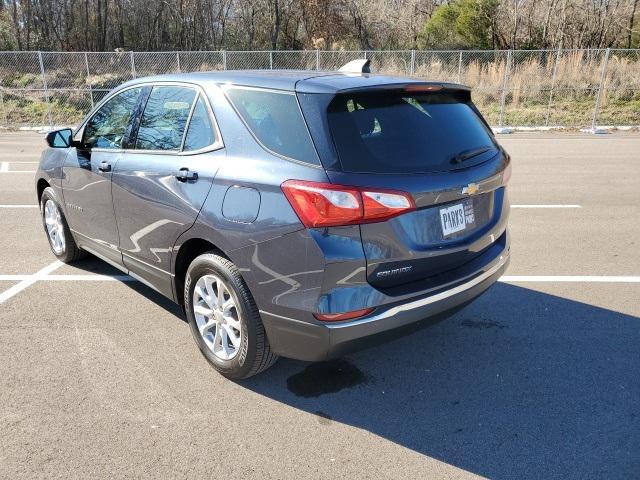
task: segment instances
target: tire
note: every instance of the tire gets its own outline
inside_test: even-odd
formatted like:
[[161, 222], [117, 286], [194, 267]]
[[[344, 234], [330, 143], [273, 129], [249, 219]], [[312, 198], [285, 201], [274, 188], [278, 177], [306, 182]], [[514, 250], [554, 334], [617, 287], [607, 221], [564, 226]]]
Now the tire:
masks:
[[202, 354], [219, 373], [230, 379], [246, 379], [265, 370], [275, 363], [278, 357], [272, 352], [255, 302], [237, 267], [229, 260], [213, 252], [208, 252], [197, 257], [190, 265], [186, 274], [184, 292], [184, 300], [185, 310], [192, 334]]
[[[40, 206], [41, 216], [45, 233], [49, 242], [52, 253], [61, 261], [65, 263], [71, 263], [86, 256], [86, 252], [80, 249], [77, 245], [70, 230], [63, 212], [55, 192], [51, 187], [46, 187], [42, 194]], [[46, 222], [55, 223], [54, 228], [50, 228]]]

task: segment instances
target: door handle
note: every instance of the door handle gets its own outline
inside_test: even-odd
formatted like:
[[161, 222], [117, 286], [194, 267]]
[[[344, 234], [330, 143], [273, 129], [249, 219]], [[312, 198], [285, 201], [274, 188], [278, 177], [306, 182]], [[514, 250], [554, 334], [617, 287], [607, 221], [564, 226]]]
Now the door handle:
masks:
[[106, 161], [102, 161], [98, 167], [98, 170], [102, 172], [110, 172], [111, 170], [111, 164]]
[[187, 168], [181, 168], [175, 175], [175, 176], [180, 182], [194, 181], [198, 179], [198, 175], [196, 171], [191, 171]]

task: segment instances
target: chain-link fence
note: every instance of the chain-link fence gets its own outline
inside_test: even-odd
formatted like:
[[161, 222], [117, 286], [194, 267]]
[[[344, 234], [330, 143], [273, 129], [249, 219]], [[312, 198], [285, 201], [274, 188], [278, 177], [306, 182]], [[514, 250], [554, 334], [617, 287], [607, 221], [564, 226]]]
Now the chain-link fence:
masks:
[[0, 125], [7, 127], [63, 125], [75, 124], [110, 90], [126, 80], [160, 73], [244, 69], [287, 69], [334, 70], [351, 60], [365, 57], [371, 59], [373, 72], [422, 78], [420, 79], [463, 83], [473, 88], [473, 99], [492, 125], [507, 126], [559, 126], [578, 127], [602, 125], [640, 125], [640, 50], [596, 50], [470, 51], [266, 51], [92, 52], [0, 52]]

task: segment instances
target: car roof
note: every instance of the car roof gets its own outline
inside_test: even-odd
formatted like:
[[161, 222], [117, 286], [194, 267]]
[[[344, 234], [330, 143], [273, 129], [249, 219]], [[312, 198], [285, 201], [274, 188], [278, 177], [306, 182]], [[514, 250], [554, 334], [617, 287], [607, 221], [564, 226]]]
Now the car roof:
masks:
[[126, 87], [139, 83], [154, 82], [183, 82], [196, 84], [205, 87], [210, 84], [229, 84], [243, 86], [274, 89], [307, 93], [337, 93], [346, 91], [375, 88], [387, 88], [394, 85], [420, 84], [441, 85], [448, 88], [469, 90], [462, 85], [439, 82], [427, 82], [420, 79], [364, 73], [350, 73], [331, 71], [294, 70], [227, 70], [223, 71], [181, 73], [160, 75], [149, 77], [143, 77], [127, 82]]

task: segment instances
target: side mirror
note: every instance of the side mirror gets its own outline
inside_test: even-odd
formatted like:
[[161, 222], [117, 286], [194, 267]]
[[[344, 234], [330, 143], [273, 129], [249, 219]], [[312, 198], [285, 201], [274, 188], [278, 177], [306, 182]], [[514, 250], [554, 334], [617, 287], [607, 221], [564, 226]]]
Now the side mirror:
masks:
[[52, 131], [46, 135], [46, 141], [49, 147], [54, 148], [67, 148], [71, 146], [72, 142], [72, 129], [61, 129], [63, 130]]

